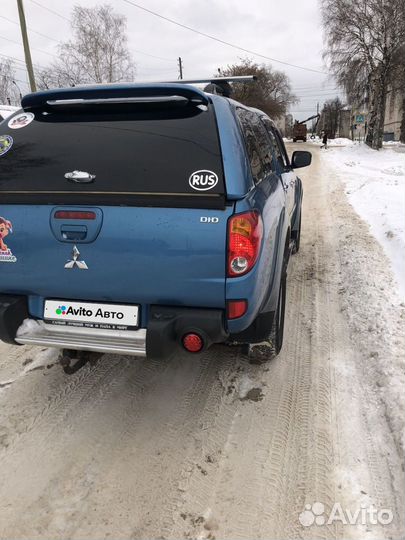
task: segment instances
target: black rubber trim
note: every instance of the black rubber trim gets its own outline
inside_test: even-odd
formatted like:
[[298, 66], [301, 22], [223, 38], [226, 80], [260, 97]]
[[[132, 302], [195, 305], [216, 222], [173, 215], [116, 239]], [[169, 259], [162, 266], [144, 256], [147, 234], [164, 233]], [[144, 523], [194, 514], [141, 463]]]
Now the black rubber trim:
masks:
[[205, 196], [191, 194], [153, 195], [136, 195], [117, 193], [107, 193], [103, 194], [91, 193], [66, 193], [68, 192], [61, 193], [55, 192], [51, 193], [29, 192], [16, 192], [12, 193], [0, 190], [1, 199], [3, 204], [38, 204], [67, 205], [72, 204], [77, 205], [98, 204], [96, 205], [115, 206], [154, 207], [179, 208], [224, 209], [226, 205], [225, 196], [220, 194]]
[[147, 357], [155, 359], [161, 359], [169, 357], [177, 352], [186, 350], [182, 347], [181, 341], [184, 334], [191, 332], [199, 334], [203, 338], [204, 346], [201, 352], [205, 350], [212, 344], [226, 341], [228, 334], [225, 329], [224, 320], [224, 310], [212, 309], [159, 306], [151, 306], [147, 330], [146, 345], [146, 351]]
[[25, 318], [28, 318], [28, 313], [27, 300], [25, 296], [4, 295], [0, 295], [0, 339], [7, 343], [16, 344], [15, 339], [16, 333], [20, 325], [21, 325]]

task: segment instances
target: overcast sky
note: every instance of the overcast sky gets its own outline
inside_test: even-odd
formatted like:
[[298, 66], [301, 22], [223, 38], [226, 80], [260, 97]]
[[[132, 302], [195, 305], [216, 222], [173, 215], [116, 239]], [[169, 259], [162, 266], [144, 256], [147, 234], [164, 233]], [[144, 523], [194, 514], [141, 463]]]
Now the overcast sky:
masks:
[[[57, 56], [57, 42], [71, 38], [69, 20], [72, 7], [77, 4], [93, 7], [97, 3], [108, 3], [127, 18], [129, 46], [137, 66], [137, 81], [178, 79], [177, 57], [183, 57], [183, 78], [212, 76], [220, 68], [237, 62], [240, 57], [249, 57], [258, 62], [271, 64], [275, 69], [283, 70], [289, 76], [293, 90], [300, 99], [299, 103], [290, 108], [295, 118], [303, 119], [316, 112], [316, 104], [342, 94], [331, 77], [325, 74], [308, 71], [265, 60], [204, 37], [159, 18], [121, 0], [113, 0], [102, 2], [70, 0], [24, 0], [24, 4], [34, 65], [45, 66]], [[186, 0], [133, 0], [138, 4], [174, 20], [231, 43], [281, 61], [327, 73], [327, 68], [322, 59], [323, 38], [318, 0], [205, 0], [201, 2]], [[19, 59], [16, 77], [23, 93], [28, 92], [27, 77], [23, 62], [24, 57], [19, 26], [9, 21], [18, 22], [16, 0], [1, 0], [2, 7], [0, 15], [8, 19], [0, 18], [0, 55]]]

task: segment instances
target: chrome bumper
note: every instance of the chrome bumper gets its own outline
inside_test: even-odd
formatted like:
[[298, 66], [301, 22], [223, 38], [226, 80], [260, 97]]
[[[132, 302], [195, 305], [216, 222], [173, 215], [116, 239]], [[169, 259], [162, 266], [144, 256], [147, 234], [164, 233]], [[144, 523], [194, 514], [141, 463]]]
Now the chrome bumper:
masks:
[[83, 327], [63, 326], [48, 324], [42, 321], [38, 321], [30, 320], [28, 325], [25, 320], [18, 330], [14, 341], [20, 344], [35, 345], [49, 347], [55, 347], [63, 349], [70, 349], [91, 351], [116, 354], [140, 356], [146, 356], [146, 329], [140, 329], [135, 331], [107, 330], [87, 328]]

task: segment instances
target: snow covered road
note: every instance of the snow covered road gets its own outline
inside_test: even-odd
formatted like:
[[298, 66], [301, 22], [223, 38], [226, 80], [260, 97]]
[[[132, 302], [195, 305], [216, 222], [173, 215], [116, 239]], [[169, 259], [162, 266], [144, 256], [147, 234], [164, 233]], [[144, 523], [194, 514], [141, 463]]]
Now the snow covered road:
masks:
[[[197, 359], [180, 357], [164, 362], [104, 355], [95, 366], [87, 366], [71, 377], [64, 376], [52, 351], [0, 345], [0, 538], [36, 539], [165, 538], [270, 539], [320, 538], [399, 539], [404, 535], [403, 518], [403, 398], [399, 389], [403, 383], [404, 307], [398, 304], [388, 259], [368, 228], [348, 202], [342, 182], [332, 168], [322, 166], [318, 147], [290, 144], [288, 150], [308, 148], [314, 153], [313, 165], [302, 173], [305, 191], [301, 249], [289, 266], [286, 338], [282, 354], [269, 364], [251, 364], [238, 348], [216, 347]], [[327, 517], [337, 503], [345, 513], [371, 507], [392, 512], [392, 522], [384, 524], [358, 518], [353, 525]]]

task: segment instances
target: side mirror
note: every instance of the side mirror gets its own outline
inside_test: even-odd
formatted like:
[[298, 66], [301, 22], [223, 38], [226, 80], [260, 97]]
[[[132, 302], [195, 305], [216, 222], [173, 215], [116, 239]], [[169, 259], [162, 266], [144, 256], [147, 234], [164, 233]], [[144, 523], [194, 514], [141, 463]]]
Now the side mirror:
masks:
[[294, 151], [292, 155], [291, 165], [293, 169], [309, 166], [311, 164], [312, 156], [310, 152], [306, 151]]

